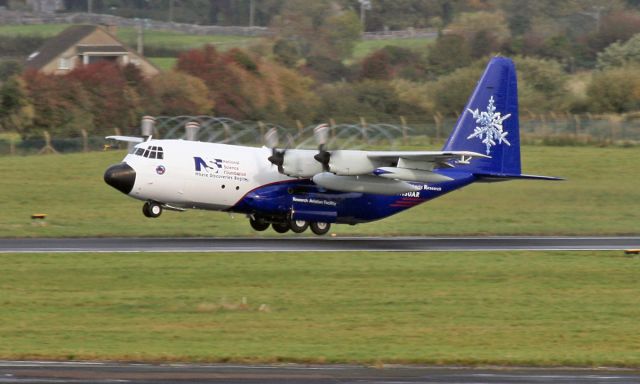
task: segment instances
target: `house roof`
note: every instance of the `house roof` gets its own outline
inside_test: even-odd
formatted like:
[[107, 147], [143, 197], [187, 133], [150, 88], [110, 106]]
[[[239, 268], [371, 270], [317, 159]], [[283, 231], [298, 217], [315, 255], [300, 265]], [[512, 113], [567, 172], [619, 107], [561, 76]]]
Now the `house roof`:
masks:
[[93, 53], [108, 53], [119, 54], [128, 52], [126, 48], [120, 45], [78, 45], [76, 50], [78, 54], [83, 54], [88, 52]]
[[46, 41], [44, 45], [41, 47], [28, 58], [25, 65], [30, 68], [40, 69], [50, 62], [70, 47], [82, 39], [95, 31], [99, 27], [92, 25], [75, 25], [66, 29], [56, 36]]

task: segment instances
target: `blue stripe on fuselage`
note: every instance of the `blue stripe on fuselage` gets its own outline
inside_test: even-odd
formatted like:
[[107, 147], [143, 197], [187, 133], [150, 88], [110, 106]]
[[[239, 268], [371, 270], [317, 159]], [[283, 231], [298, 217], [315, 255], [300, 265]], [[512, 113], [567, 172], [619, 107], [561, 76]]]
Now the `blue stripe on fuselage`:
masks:
[[286, 216], [291, 210], [294, 204], [310, 204], [309, 207], [325, 206], [321, 209], [333, 209], [337, 211], [336, 222], [353, 224], [377, 220], [387, 217], [465, 186], [475, 181], [476, 177], [472, 174], [455, 170], [439, 170], [439, 172], [454, 179], [450, 181], [434, 184], [412, 183], [424, 187], [418, 192], [392, 196], [362, 193], [330, 191], [316, 185], [308, 179], [294, 180], [259, 187], [248, 193], [228, 211], [249, 214], [259, 214], [271, 216]]

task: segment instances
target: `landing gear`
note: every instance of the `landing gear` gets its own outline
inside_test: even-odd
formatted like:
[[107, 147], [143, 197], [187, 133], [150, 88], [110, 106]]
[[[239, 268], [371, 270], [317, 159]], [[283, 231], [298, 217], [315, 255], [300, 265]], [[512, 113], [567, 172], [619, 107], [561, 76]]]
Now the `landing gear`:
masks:
[[297, 233], [303, 233], [309, 226], [309, 222], [302, 220], [296, 220], [290, 219], [289, 222], [289, 226], [292, 232]]
[[266, 230], [269, 226], [270, 225], [268, 222], [261, 218], [250, 218], [250, 224], [252, 228], [256, 231], [262, 231]]
[[288, 223], [284, 222], [282, 223], [274, 223], [272, 224], [272, 228], [277, 232], [282, 234], [288, 232], [290, 228]]
[[320, 222], [313, 222], [309, 224], [312, 232], [317, 235], [324, 235], [329, 231], [331, 226], [330, 223]]
[[157, 203], [152, 201], [147, 201], [149, 202], [144, 203], [142, 210], [143, 213], [146, 217], [151, 218], [155, 218], [159, 217], [162, 213], [163, 209], [161, 205]]

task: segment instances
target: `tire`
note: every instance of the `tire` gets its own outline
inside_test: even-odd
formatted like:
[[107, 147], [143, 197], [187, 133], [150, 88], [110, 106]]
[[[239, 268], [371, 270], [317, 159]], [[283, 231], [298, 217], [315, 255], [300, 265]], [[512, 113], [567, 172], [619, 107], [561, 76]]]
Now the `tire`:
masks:
[[147, 217], [151, 218], [155, 218], [159, 217], [162, 213], [163, 209], [161, 205], [157, 203], [153, 202], [146, 202], [143, 206], [143, 214]]
[[311, 222], [310, 225], [311, 230], [314, 234], [319, 235], [319, 236], [324, 235], [329, 232], [331, 225], [330, 223], [320, 222]]
[[146, 203], [144, 203], [142, 209], [143, 215], [148, 218], [150, 218], [149, 206], [148, 202]]
[[292, 232], [297, 233], [303, 233], [309, 226], [309, 222], [302, 220], [289, 220], [289, 226]]
[[259, 218], [255, 219], [251, 218], [249, 219], [251, 227], [256, 231], [262, 231], [267, 230], [270, 224], [263, 219]]
[[288, 224], [289, 223], [274, 223], [273, 222], [272, 227], [277, 233], [281, 233], [282, 234], [288, 232], [290, 228]]

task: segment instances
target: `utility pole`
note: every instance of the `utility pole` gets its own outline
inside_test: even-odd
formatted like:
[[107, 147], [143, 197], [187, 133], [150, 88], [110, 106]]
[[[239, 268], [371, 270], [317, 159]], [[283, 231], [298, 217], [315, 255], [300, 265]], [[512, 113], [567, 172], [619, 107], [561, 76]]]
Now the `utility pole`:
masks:
[[606, 8], [603, 6], [594, 6], [596, 20], [597, 26], [597, 32], [599, 33], [601, 29], [601, 12]]
[[365, 22], [365, 11], [370, 10], [372, 9], [372, 5], [370, 0], [358, 0], [360, 4], [360, 19], [362, 26], [364, 32], [366, 27]]
[[143, 50], [144, 52], [143, 43], [143, 26], [144, 20], [142, 19], [137, 19], [138, 22], [136, 27], [137, 35], [137, 51], [140, 56], [143, 56]]
[[583, 14], [591, 17], [595, 19], [596, 23], [596, 32], [599, 33], [601, 29], [601, 21], [602, 11], [606, 10], [607, 8], [603, 6], [593, 6], [592, 8], [593, 12], [580, 12]]
[[255, 8], [255, 0], [250, 0], [250, 7], [249, 12], [250, 10], [249, 19], [249, 26], [252, 27], [254, 26]]

